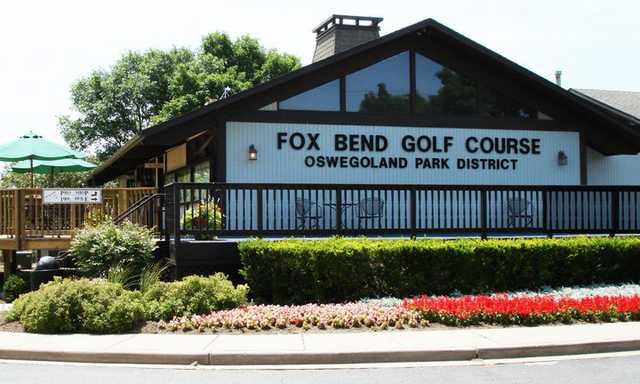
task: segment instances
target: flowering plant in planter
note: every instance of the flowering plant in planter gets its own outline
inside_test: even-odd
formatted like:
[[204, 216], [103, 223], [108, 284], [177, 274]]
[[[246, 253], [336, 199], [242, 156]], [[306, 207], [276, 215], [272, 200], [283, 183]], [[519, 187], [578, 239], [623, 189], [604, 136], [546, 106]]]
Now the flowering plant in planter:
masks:
[[194, 238], [201, 240], [209, 240], [216, 237], [210, 231], [218, 230], [222, 228], [224, 222], [224, 218], [221, 207], [216, 201], [210, 200], [202, 200], [192, 205], [184, 212], [183, 221], [183, 230], [194, 231]]

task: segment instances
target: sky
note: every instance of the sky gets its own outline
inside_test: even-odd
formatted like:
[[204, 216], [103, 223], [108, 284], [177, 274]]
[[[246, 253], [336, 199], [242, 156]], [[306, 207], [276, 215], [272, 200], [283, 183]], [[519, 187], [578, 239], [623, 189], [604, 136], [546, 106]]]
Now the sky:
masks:
[[304, 65], [310, 63], [315, 43], [312, 29], [332, 14], [345, 14], [383, 17], [380, 34], [386, 34], [427, 18], [433, 18], [462, 34], [552, 81], [556, 70], [563, 70], [563, 88], [595, 88], [640, 91], [640, 34], [639, 29], [640, 2], [628, 0], [568, 1], [553, 0], [421, 1], [326, 0], [318, 1], [263, 1], [129, 0], [37, 1], [21, 0], [3, 2], [0, 20], [0, 144], [31, 130], [55, 141], [64, 142], [57, 128], [58, 116], [73, 113], [69, 91], [73, 82], [97, 69], [107, 69], [124, 53], [130, 50], [144, 51], [149, 48], [167, 49], [175, 46], [195, 48], [203, 35], [215, 31], [224, 31], [235, 37], [248, 34], [259, 39], [264, 46], [297, 55]]

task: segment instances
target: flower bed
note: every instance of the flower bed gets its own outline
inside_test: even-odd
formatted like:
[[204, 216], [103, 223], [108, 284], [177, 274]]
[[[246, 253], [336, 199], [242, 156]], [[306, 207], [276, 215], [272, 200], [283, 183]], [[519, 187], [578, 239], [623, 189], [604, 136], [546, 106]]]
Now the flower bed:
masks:
[[427, 327], [431, 322], [452, 326], [464, 326], [488, 324], [495, 325], [534, 325], [551, 323], [630, 321], [640, 320], [640, 285], [626, 284], [622, 285], [596, 286], [552, 289], [548, 288], [538, 291], [523, 291], [482, 295], [424, 296], [401, 300], [397, 298], [365, 299], [356, 303], [320, 305], [312, 304], [298, 306], [254, 305], [228, 310], [213, 312], [209, 315], [177, 317], [168, 322], [159, 322], [160, 328], [172, 331], [220, 331], [224, 330], [255, 331], [297, 329], [339, 329], [366, 328], [374, 330], [414, 328]]
[[591, 322], [606, 321], [627, 321], [640, 319], [640, 295], [624, 296], [625, 295], [609, 296], [598, 295], [579, 298], [565, 297], [557, 297], [550, 295], [526, 296], [510, 296], [506, 294], [491, 295], [465, 296], [457, 298], [424, 296], [405, 300], [402, 305], [405, 309], [412, 309], [420, 312], [426, 320], [451, 325], [504, 324], [532, 325], [556, 322], [586, 321]]
[[313, 304], [297, 306], [255, 305], [230, 310], [218, 311], [202, 316], [178, 317], [166, 323], [161, 321], [158, 327], [172, 331], [181, 330], [185, 331], [194, 330], [204, 331], [235, 330], [262, 330], [296, 328], [307, 330], [312, 328], [323, 329], [347, 329], [365, 327], [371, 329], [386, 329], [391, 328], [402, 329], [406, 327], [423, 327], [428, 325], [419, 312], [399, 306], [385, 306], [354, 303], [321, 305]]

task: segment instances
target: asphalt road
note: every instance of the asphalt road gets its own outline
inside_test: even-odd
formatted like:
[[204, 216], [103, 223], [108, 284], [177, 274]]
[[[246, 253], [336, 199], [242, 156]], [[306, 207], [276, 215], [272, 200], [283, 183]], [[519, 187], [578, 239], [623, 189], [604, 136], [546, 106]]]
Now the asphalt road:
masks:
[[615, 383], [619, 384], [640, 383], [640, 353], [622, 353], [588, 357], [561, 357], [553, 360], [545, 359], [524, 359], [513, 361], [480, 361], [460, 363], [387, 364], [349, 366], [338, 366], [294, 367], [284, 369], [280, 367], [192, 367], [113, 365], [27, 362], [23, 361], [0, 361], [0, 383], [17, 383], [110, 384], [219, 383], [392, 383], [418, 383], [422, 382], [455, 384], [514, 383], [570, 383], [591, 384]]

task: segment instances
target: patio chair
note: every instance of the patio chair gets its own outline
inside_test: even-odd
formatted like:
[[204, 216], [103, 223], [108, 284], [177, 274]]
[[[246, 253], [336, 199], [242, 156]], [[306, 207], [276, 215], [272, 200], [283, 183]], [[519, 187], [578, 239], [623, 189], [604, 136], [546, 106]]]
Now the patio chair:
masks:
[[363, 220], [373, 220], [382, 218], [384, 214], [384, 201], [380, 199], [375, 197], [365, 198], [360, 200], [357, 205], [357, 215], [359, 223]]
[[303, 198], [296, 198], [295, 203], [295, 215], [297, 224], [296, 229], [319, 229], [319, 222], [322, 218], [322, 212], [318, 208], [318, 204], [311, 200]]
[[[523, 227], [528, 227], [533, 225], [533, 215], [531, 209], [531, 202], [524, 198], [507, 198], [507, 225], [510, 227], [514, 227], [518, 224]], [[524, 223], [524, 225], [520, 224]]]

